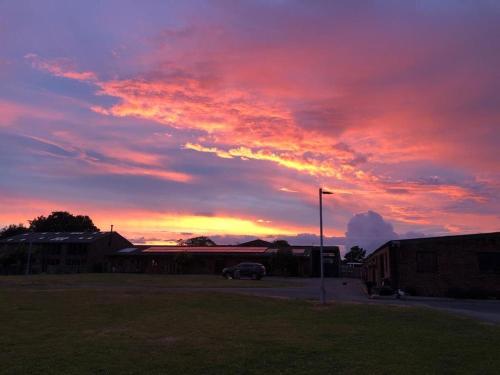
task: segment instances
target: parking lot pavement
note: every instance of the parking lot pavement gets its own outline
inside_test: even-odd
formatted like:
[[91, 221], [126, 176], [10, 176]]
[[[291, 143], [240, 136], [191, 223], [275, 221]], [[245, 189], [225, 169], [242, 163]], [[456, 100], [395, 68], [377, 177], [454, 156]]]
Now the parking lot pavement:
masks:
[[[411, 306], [424, 307], [431, 308], [459, 315], [463, 315], [487, 322], [500, 324], [500, 301], [492, 300], [466, 300], [442, 298], [407, 297], [403, 299], [388, 298], [372, 299], [368, 297], [363, 288], [361, 281], [357, 279], [327, 278], [325, 281], [327, 300], [331, 302], [350, 302], [372, 304]], [[239, 288], [233, 291], [240, 293], [281, 298], [316, 300], [320, 300], [320, 279], [316, 278], [300, 279], [302, 286], [297, 286], [274, 288]], [[296, 280], [292, 278], [282, 280], [286, 280]]]
[[[299, 299], [318, 300], [320, 297], [320, 279], [316, 278], [304, 278], [300, 279], [294, 278], [274, 278], [272, 279], [290, 283], [290, 287], [266, 288], [231, 288], [230, 290], [247, 294], [294, 299]], [[350, 301], [366, 301], [367, 297], [363, 290], [361, 282], [356, 279], [349, 279], [327, 278], [325, 281], [325, 288], [327, 292], [327, 300]]]
[[442, 299], [438, 298], [432, 299], [425, 299], [419, 300], [417, 298], [403, 301], [403, 303], [419, 306], [428, 307], [449, 312], [460, 315], [465, 315], [477, 319], [492, 323], [500, 324], [500, 301], [488, 300], [462, 300]]

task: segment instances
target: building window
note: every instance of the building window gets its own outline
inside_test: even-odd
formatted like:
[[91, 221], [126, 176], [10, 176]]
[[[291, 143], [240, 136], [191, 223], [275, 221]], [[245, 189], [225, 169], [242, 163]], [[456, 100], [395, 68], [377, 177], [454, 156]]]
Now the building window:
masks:
[[483, 273], [496, 274], [500, 274], [500, 252], [481, 252], [477, 253], [478, 263], [480, 272]]
[[68, 247], [67, 251], [67, 255], [80, 256], [86, 256], [87, 254], [87, 249], [86, 244], [70, 244]]
[[71, 266], [77, 266], [82, 265], [86, 263], [86, 261], [81, 259], [76, 259], [68, 258], [70, 259], [66, 259], [66, 265]]
[[437, 256], [436, 252], [417, 252], [417, 257], [416, 261], [417, 265], [417, 272], [422, 273], [436, 273], [437, 271]]

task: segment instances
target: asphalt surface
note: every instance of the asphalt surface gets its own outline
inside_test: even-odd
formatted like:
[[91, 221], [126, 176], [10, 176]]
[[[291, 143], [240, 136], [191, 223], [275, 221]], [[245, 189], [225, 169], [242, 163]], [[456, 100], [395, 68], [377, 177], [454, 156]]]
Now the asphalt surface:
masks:
[[[418, 297], [406, 297], [402, 299], [397, 299], [390, 297], [369, 298], [366, 293], [360, 280], [356, 279], [343, 279], [336, 278], [332, 279], [325, 279], [326, 298], [328, 302], [346, 302], [372, 304], [427, 307], [444, 311], [457, 315], [463, 315], [491, 323], [500, 324], [500, 301], [496, 300], [466, 300], [442, 298]], [[271, 288], [225, 288], [223, 291], [260, 296], [291, 299], [320, 300], [320, 280], [313, 278], [311, 279], [297, 279], [297, 283], [302, 283], [302, 286]]]

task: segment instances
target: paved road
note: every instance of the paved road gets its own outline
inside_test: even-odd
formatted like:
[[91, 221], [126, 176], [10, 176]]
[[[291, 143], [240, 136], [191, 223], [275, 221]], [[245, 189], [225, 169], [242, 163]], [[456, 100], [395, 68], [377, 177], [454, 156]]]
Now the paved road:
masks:
[[[327, 300], [332, 301], [361, 303], [426, 307], [441, 310], [460, 315], [464, 315], [487, 322], [500, 324], [500, 301], [484, 300], [464, 300], [441, 298], [410, 297], [400, 300], [389, 298], [372, 299], [367, 297], [360, 280], [354, 279], [326, 279]], [[259, 288], [238, 288], [224, 289], [224, 291], [246, 294], [282, 298], [320, 300], [320, 279], [299, 279], [303, 283], [303, 287]]]

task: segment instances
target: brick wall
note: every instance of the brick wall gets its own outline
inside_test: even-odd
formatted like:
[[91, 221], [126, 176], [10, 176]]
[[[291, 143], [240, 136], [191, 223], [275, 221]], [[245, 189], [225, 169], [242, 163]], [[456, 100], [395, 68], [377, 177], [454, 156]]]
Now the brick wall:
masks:
[[395, 260], [397, 267], [397, 276], [399, 288], [412, 291], [419, 295], [430, 296], [446, 296], [475, 297], [500, 295], [500, 274], [492, 270], [481, 270], [479, 264], [478, 253], [493, 253], [500, 254], [500, 234], [487, 234], [483, 235], [461, 236], [400, 241], [393, 244]]

